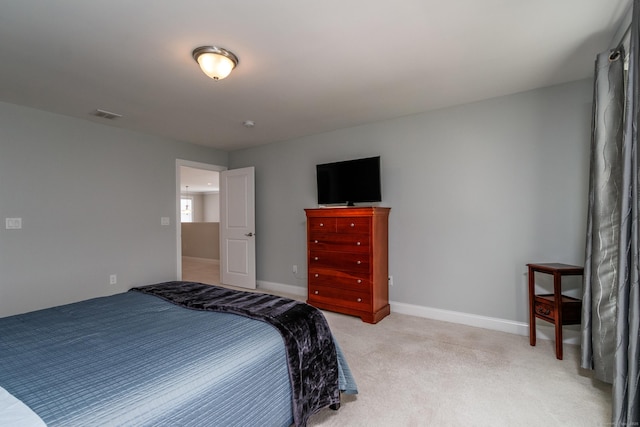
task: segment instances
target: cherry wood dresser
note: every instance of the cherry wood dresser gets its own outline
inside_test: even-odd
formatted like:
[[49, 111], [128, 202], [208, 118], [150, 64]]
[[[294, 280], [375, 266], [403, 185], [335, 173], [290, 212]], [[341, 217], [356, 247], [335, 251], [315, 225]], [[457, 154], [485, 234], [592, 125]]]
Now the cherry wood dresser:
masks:
[[307, 217], [308, 291], [308, 303], [318, 308], [358, 316], [366, 323], [377, 323], [391, 312], [388, 300], [388, 219], [390, 208], [374, 207], [336, 208], [305, 209]]

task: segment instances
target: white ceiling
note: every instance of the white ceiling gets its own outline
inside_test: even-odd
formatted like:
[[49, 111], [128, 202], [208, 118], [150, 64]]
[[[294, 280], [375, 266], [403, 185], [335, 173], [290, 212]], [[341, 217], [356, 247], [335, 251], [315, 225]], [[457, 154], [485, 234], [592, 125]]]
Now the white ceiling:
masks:
[[[595, 54], [607, 48], [630, 5], [630, 0], [337, 0], [308, 1], [294, 0], [191, 0], [169, 1], [147, 0], [0, 0], [0, 100], [170, 138], [231, 150], [323, 132], [585, 78], [592, 74]], [[203, 75], [190, 53], [199, 45], [217, 45], [233, 51], [241, 61], [229, 78], [216, 82]], [[112, 122], [91, 116], [97, 108], [123, 115]], [[241, 126], [244, 120], [256, 121], [252, 130]]]
[[219, 172], [215, 171], [193, 168], [192, 167], [180, 166], [180, 189], [183, 194], [202, 193], [214, 193], [219, 192]]

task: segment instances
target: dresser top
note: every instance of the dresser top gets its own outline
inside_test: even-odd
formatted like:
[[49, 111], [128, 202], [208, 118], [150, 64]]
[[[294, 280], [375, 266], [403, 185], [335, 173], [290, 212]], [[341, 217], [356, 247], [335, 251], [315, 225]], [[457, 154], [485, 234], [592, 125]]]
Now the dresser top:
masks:
[[305, 210], [307, 217], [320, 216], [348, 217], [359, 216], [388, 215], [391, 208], [389, 207], [327, 207], [323, 208], [310, 208]]

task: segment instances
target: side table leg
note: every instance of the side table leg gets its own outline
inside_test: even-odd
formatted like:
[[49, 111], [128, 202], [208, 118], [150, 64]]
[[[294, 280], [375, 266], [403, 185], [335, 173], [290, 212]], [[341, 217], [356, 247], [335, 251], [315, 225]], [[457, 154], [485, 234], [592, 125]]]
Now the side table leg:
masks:
[[556, 347], [556, 356], [558, 360], [562, 360], [563, 358], [563, 344], [562, 329], [562, 325], [556, 318], [555, 325], [555, 329], [556, 329], [555, 333]]
[[529, 325], [530, 345], [535, 347], [536, 343], [536, 334], [535, 313], [534, 309], [535, 303], [535, 295], [534, 291], [535, 283], [535, 272], [531, 266], [529, 266], [528, 271], [528, 277], [529, 299]]
[[557, 359], [562, 360], [563, 358], [563, 343], [562, 330], [563, 320], [562, 311], [563, 307], [562, 298], [561, 284], [562, 276], [559, 272], [555, 272], [553, 276], [554, 276], [554, 290], [555, 318], [555, 329], [556, 351], [556, 355]]

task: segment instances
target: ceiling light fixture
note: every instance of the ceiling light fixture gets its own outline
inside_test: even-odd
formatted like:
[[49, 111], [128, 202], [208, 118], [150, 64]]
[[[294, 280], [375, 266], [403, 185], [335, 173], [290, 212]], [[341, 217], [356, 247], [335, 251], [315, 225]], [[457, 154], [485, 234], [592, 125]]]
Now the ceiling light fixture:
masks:
[[217, 81], [226, 78], [237, 65], [239, 61], [236, 55], [229, 51], [223, 48], [212, 46], [202, 46], [193, 50], [192, 55], [204, 73], [211, 78]]

